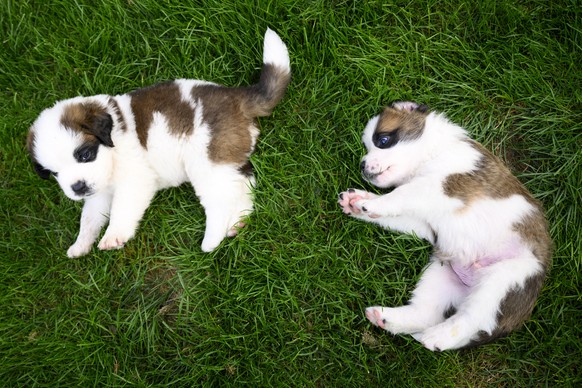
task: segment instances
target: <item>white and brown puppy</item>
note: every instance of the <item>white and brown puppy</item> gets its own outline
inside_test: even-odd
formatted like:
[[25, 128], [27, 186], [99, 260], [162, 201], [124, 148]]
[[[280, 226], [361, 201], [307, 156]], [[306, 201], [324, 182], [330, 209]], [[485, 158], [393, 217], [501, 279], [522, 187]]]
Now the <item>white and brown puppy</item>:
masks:
[[87, 254], [109, 218], [109, 224], [98, 246], [101, 250], [120, 248], [133, 236], [143, 215], [156, 191], [190, 181], [206, 213], [206, 228], [201, 250], [210, 251], [217, 247], [226, 235], [235, 235], [243, 216], [253, 209], [251, 190], [254, 180], [249, 160], [259, 133], [255, 118], [269, 115], [282, 98], [290, 80], [290, 64], [287, 48], [276, 33], [268, 28], [264, 38], [263, 65], [259, 82], [252, 86], [230, 88], [203, 81], [182, 79], [155, 85], [117, 96], [101, 95], [74, 98], [58, 102], [41, 113], [29, 131], [28, 146], [35, 168], [42, 178], [54, 176], [68, 198], [84, 201], [78, 238], [67, 252], [69, 258]]
[[510, 172], [501, 161], [468, 136], [465, 130], [449, 121], [443, 114], [429, 111], [427, 107], [410, 102], [394, 103], [368, 122], [363, 134], [363, 142], [368, 152], [362, 160], [361, 169], [364, 178], [377, 187], [395, 189], [381, 196], [352, 188], [340, 194], [339, 203], [345, 213], [396, 231], [415, 234], [430, 241], [435, 247], [430, 263], [424, 271], [408, 305], [394, 308], [374, 306], [366, 309], [366, 316], [374, 324], [390, 332], [411, 334], [430, 350], [454, 349], [486, 343], [506, 334], [517, 328], [529, 317], [551, 262], [552, 245], [542, 207]]

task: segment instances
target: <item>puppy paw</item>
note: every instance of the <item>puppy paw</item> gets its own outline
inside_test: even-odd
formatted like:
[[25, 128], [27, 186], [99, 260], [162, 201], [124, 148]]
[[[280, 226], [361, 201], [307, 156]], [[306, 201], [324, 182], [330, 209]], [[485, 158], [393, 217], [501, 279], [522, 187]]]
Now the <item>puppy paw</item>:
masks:
[[201, 248], [203, 252], [210, 252], [217, 248], [225, 237], [227, 236], [224, 232], [219, 235], [220, 234], [206, 232], [202, 242], [201, 244]]
[[469, 343], [471, 339], [471, 335], [467, 335], [466, 329], [461, 322], [453, 319], [449, 319], [441, 324], [428, 328], [421, 333], [418, 333], [415, 337], [423, 346], [432, 351], [441, 351], [459, 348]]
[[246, 226], [246, 223], [241, 221], [239, 221], [239, 222], [228, 230], [226, 236], [229, 237], [234, 237], [238, 234], [239, 230]]
[[100, 241], [97, 247], [101, 250], [121, 249], [127, 241], [128, 239], [121, 236], [112, 234], [106, 233]]
[[382, 215], [381, 213], [382, 209], [377, 199], [373, 198], [368, 200], [358, 200], [353, 203], [353, 207], [357, 209], [356, 212], [361, 213], [366, 216], [373, 219], [381, 217]]
[[92, 243], [86, 244], [88, 243], [82, 242], [76, 242], [72, 245], [71, 245], [67, 251], [67, 256], [70, 258], [74, 258], [82, 256], [88, 253], [91, 249]]
[[201, 248], [203, 252], [210, 252], [217, 248], [220, 243], [222, 240], [217, 242], [215, 241], [208, 241], [205, 239], [204, 239], [201, 245]]
[[378, 306], [374, 306], [366, 308], [365, 313], [367, 319], [374, 325], [386, 330], [386, 325], [388, 322], [388, 316], [386, 313], [386, 308]]
[[376, 195], [365, 191], [351, 188], [339, 194], [338, 203], [342, 209], [345, 214], [352, 215], [357, 215], [361, 213], [361, 207], [356, 204], [366, 199], [376, 198]]

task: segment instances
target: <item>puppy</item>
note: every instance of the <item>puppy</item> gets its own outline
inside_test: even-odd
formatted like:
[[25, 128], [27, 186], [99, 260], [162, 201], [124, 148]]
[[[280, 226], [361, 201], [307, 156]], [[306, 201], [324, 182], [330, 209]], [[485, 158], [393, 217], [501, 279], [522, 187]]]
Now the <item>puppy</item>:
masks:
[[400, 232], [412, 233], [434, 244], [434, 252], [413, 293], [408, 305], [394, 308], [374, 306], [366, 309], [366, 317], [374, 324], [394, 334], [410, 334], [427, 348], [434, 351], [460, 348], [482, 344], [508, 334], [520, 326], [529, 317], [551, 262], [552, 245], [542, 207], [510, 172], [501, 161], [468, 136], [465, 130], [449, 121], [443, 114], [429, 111], [426, 106], [410, 102], [398, 102], [384, 109], [382, 113], [369, 121], [363, 133], [363, 142], [368, 152], [361, 161], [361, 172], [366, 180], [380, 188], [395, 187], [389, 194], [377, 195], [365, 191], [350, 189], [339, 195], [339, 203], [345, 214]]
[[205, 81], [183, 79], [162, 83], [117, 96], [101, 95], [74, 98], [58, 102], [52, 107], [43, 111], [31, 127], [28, 136], [28, 147], [35, 169], [42, 178], [55, 177], [66, 196], [74, 200], [84, 200], [78, 237], [67, 253], [70, 258], [87, 254], [109, 218], [109, 224], [97, 247], [103, 250], [120, 248], [134, 236], [140, 220], [157, 190], [190, 182], [206, 212], [206, 226], [202, 247], [203, 252], [213, 251], [226, 235], [233, 236], [243, 224], [240, 219], [253, 209], [251, 193], [254, 179], [249, 157], [254, 149], [259, 132], [255, 118], [269, 115], [282, 98], [290, 80], [290, 64], [287, 48], [276, 33], [268, 28], [264, 38], [263, 65], [259, 82], [253, 86], [229, 88]]

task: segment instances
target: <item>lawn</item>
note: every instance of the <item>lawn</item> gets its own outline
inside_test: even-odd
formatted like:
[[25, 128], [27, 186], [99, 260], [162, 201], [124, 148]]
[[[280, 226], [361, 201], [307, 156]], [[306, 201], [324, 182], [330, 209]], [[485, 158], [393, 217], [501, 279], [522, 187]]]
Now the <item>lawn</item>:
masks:
[[[0, 1], [0, 310], [0, 386], [264, 386], [383, 387], [580, 386], [582, 382], [581, 264], [582, 248], [582, 8], [577, 1], [305, 1], [51, 0]], [[349, 187], [369, 188], [359, 176], [359, 161], [364, 152], [359, 137], [366, 121], [394, 100], [416, 100], [445, 113], [506, 162], [546, 209], [556, 249], [553, 266], [531, 319], [519, 331], [493, 344], [469, 350], [432, 353], [409, 337], [390, 335], [375, 328], [364, 318], [363, 309], [371, 304], [396, 305], [406, 301], [430, 254], [430, 244], [415, 237], [393, 233], [344, 216], [337, 205], [337, 193]], [[260, 119], [261, 136], [252, 159], [257, 180], [254, 211], [243, 231], [208, 255], [199, 249], [204, 229], [204, 213], [189, 185], [157, 193], [135, 236], [123, 250], [102, 252], [94, 248], [85, 258], [68, 259], [65, 252], [77, 235], [81, 204], [67, 199], [54, 181], [42, 181], [33, 171], [25, 146], [27, 130], [40, 111], [59, 100], [79, 95], [118, 94], [171, 78], [198, 78], [233, 86], [256, 83], [261, 65], [263, 34], [268, 26], [277, 31], [289, 47], [293, 78], [285, 98], [270, 117]]]

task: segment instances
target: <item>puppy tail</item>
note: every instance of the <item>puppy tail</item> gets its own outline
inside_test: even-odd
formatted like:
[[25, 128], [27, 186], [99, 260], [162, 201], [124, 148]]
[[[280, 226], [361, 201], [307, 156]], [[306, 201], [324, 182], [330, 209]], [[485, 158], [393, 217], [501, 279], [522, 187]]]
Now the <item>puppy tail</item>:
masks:
[[272, 30], [267, 28], [264, 39], [263, 64], [259, 82], [247, 88], [249, 95], [245, 102], [244, 111], [250, 117], [257, 117], [270, 115], [275, 107], [283, 97], [291, 78], [290, 62], [287, 48], [279, 36]]

